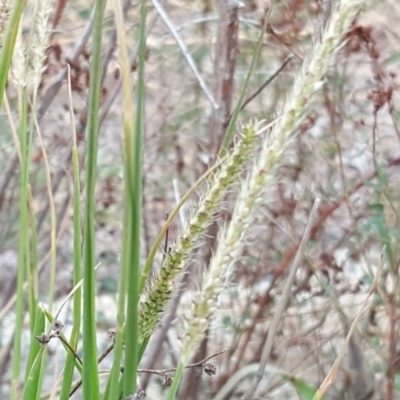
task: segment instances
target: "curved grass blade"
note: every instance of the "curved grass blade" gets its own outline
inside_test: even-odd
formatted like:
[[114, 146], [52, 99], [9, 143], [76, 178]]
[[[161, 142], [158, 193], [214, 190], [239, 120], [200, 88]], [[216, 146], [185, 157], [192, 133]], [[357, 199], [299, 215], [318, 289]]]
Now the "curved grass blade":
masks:
[[129, 232], [123, 240], [127, 239], [126, 246], [127, 246], [125, 260], [127, 264], [124, 268], [127, 268], [127, 298], [125, 340], [125, 361], [123, 379], [123, 393], [124, 397], [132, 395], [136, 392], [136, 385], [138, 362], [138, 344], [139, 340], [138, 323], [139, 284], [140, 262], [141, 232], [142, 170], [142, 153], [144, 122], [145, 77], [146, 39], [146, 20], [147, 10], [146, 1], [142, 0], [140, 8], [139, 43], [138, 60], [138, 75], [136, 93], [136, 115], [133, 147], [126, 150], [132, 153], [132, 163], [129, 167], [131, 174], [128, 184], [129, 198], [131, 207], [128, 212], [129, 218], [128, 226]]
[[[77, 287], [81, 279], [81, 237], [80, 186], [79, 158], [76, 137], [72, 98], [72, 94], [70, 78], [70, 68], [68, 65], [68, 86], [70, 106], [70, 110], [71, 126], [73, 130], [72, 135], [73, 144], [72, 149], [73, 176], [74, 186], [74, 205], [73, 222], [74, 230], [73, 253], [73, 279], [74, 287]], [[81, 313], [81, 289], [78, 287], [73, 296], [73, 326], [70, 338], [70, 346], [76, 351], [77, 349], [80, 329]], [[73, 375], [75, 363], [75, 356], [72, 352], [68, 352], [64, 370], [63, 381], [60, 396], [60, 400], [68, 400], [70, 396], [70, 392], [72, 387]]]
[[84, 362], [82, 371], [83, 389], [83, 399], [100, 400], [98, 365], [97, 361], [95, 291], [95, 260], [94, 221], [96, 170], [99, 122], [99, 114], [101, 83], [101, 65], [103, 20], [106, 0], [96, 0], [92, 41], [92, 49], [88, 109], [86, 179], [85, 177], [86, 189], [85, 212], [84, 220], [83, 257], [83, 356]]

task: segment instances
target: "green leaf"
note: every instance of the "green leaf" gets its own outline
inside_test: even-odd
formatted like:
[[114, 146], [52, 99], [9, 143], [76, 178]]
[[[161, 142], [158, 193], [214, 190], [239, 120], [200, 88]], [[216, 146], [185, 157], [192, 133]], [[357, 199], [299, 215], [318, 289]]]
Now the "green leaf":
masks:
[[[311, 386], [304, 381], [303, 380], [287, 376], [285, 379], [292, 383], [296, 389], [298, 395], [301, 400], [312, 400], [317, 392], [317, 388]], [[322, 396], [322, 400], [327, 400], [327, 398]]]
[[87, 20], [88, 20], [91, 14], [91, 10], [88, 8], [84, 8], [86, 9], [83, 9], [79, 11], [78, 10], [78, 14], [82, 19]]
[[400, 61], [400, 52], [395, 52], [385, 60], [385, 65], [387, 65], [395, 63], [399, 61]]
[[384, 205], [380, 203], [373, 203], [368, 206], [368, 210], [370, 218], [370, 227], [372, 232], [375, 233], [379, 241], [386, 249], [386, 255], [389, 262], [392, 267], [393, 265], [393, 258], [391, 242], [391, 237], [388, 230], [384, 213]]
[[38, 341], [35, 337], [42, 334], [45, 330], [45, 315], [42, 308], [39, 303], [37, 307], [35, 315], [36, 315], [33, 331], [31, 337], [31, 343], [28, 358], [25, 377], [24, 398], [30, 398], [34, 399], [40, 394], [40, 390], [41, 358], [43, 353], [43, 349]]
[[82, 372], [82, 391], [84, 399], [100, 400], [100, 393], [97, 357], [97, 343], [95, 297], [95, 266], [96, 262], [95, 255], [95, 231], [94, 226], [95, 204], [95, 188], [96, 182], [99, 122], [99, 115], [102, 67], [101, 62], [103, 25], [106, 0], [96, 0], [93, 20], [92, 47], [89, 90], [87, 136], [86, 177], [86, 188], [84, 220], [83, 251], [83, 283], [82, 287], [83, 297], [82, 317], [83, 335], [83, 345], [82, 349], [84, 362]]

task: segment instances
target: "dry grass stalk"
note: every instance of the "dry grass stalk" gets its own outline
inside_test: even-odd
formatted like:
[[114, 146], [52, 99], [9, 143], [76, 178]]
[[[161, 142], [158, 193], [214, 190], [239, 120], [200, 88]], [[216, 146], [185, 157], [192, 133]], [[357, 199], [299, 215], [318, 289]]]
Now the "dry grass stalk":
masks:
[[381, 274], [383, 266], [383, 257], [381, 257], [381, 261], [377, 272], [375, 276], [366, 298], [362, 306], [357, 313], [350, 327], [346, 336], [345, 342], [339, 354], [331, 368], [329, 372], [320, 386], [313, 399], [314, 400], [321, 400], [325, 394], [329, 389], [335, 380], [339, 370], [342, 361], [352, 340], [352, 336], [361, 317], [367, 304], [370, 297], [376, 291]]

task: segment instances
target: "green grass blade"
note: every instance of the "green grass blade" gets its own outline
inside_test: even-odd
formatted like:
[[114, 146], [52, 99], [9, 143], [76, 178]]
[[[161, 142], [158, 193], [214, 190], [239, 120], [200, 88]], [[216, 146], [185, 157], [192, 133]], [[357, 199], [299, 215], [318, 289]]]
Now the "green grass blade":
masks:
[[[290, 377], [285, 378], [291, 382], [296, 389], [297, 392], [300, 400], [313, 400], [315, 395], [317, 391], [317, 389], [309, 385], [304, 381], [303, 380]], [[320, 400], [327, 400], [325, 396]]]
[[173, 378], [173, 381], [168, 393], [167, 400], [175, 400], [175, 397], [178, 390], [179, 386], [183, 373], [184, 368], [185, 366], [180, 362], [177, 367], [176, 371]]
[[28, 216], [29, 170], [30, 149], [27, 128], [27, 93], [24, 89], [20, 118], [20, 128], [21, 164], [20, 205], [19, 244], [18, 270], [17, 277], [17, 290], [16, 313], [15, 334], [13, 350], [12, 372], [11, 379], [11, 400], [17, 400], [17, 395], [18, 381], [20, 373], [21, 363], [21, 343], [23, 326], [24, 300], [24, 292], [23, 288], [27, 267], [27, 256], [29, 249], [29, 236], [28, 232], [29, 228]]
[[150, 339], [150, 337], [145, 337], [147, 338], [144, 338], [140, 345], [139, 350], [139, 364], [142, 358], [146, 348]]
[[[54, 318], [50, 311], [45, 308], [43, 308], [43, 311], [47, 319], [51, 325], [52, 326], [53, 326]], [[82, 376], [82, 365], [78, 359], [76, 358], [74, 358], [75, 367]], [[62, 332], [61, 331], [60, 336], [63, 340], [63, 342], [68, 342], [66, 338]], [[63, 345], [66, 351], [68, 352], [69, 350], [68, 346], [63, 343]], [[68, 345], [72, 347], [70, 343]]]
[[36, 320], [36, 312], [38, 293], [38, 262], [37, 245], [38, 247], [37, 230], [36, 217], [34, 207], [34, 200], [31, 193], [29, 193], [29, 213], [31, 228], [30, 258], [30, 261], [27, 265], [28, 299], [28, 306], [30, 318], [31, 330], [32, 332], [34, 328], [34, 324]]
[[[25, 373], [25, 380], [26, 384], [29, 380], [29, 377], [34, 377], [34, 382], [31, 382], [32, 387], [29, 390], [33, 393], [37, 393], [37, 390], [39, 382], [39, 369], [36, 370], [36, 377], [33, 371], [33, 367], [35, 360], [39, 353], [41, 346], [36, 337], [44, 333], [45, 329], [45, 315], [40, 305], [37, 305], [35, 315], [36, 313], [36, 318], [34, 322], [34, 327], [32, 331], [31, 337], [31, 341]], [[36, 389], [34, 386], [36, 382]]]
[[42, 367], [42, 357], [44, 356], [46, 348], [41, 346], [37, 355], [35, 359], [29, 374], [26, 380], [22, 396], [22, 400], [35, 400], [40, 397], [37, 392], [39, 383], [41, 381]]
[[9, 21], [4, 39], [2, 46], [0, 61], [0, 107], [2, 104], [5, 89], [7, 82], [9, 70], [11, 63], [16, 39], [18, 32], [20, 21], [24, 6], [26, 0], [16, 0], [12, 9]]
[[[121, 271], [119, 287], [118, 313], [116, 333], [114, 348], [114, 360], [106, 390], [104, 395], [104, 399], [113, 399], [118, 398], [120, 391], [120, 371], [123, 349], [124, 330], [127, 292], [127, 286], [130, 270], [132, 266], [132, 256], [131, 247], [135, 221], [132, 221], [132, 208], [134, 200], [132, 196], [134, 190], [132, 178], [134, 171], [133, 160], [134, 154], [133, 137], [134, 139], [133, 121], [132, 85], [130, 77], [130, 65], [125, 37], [123, 11], [120, 0], [114, 0], [115, 20], [117, 34], [118, 38], [120, 61], [122, 77], [123, 105], [124, 110], [123, 115], [124, 120], [123, 122], [124, 130], [123, 141], [124, 163], [124, 185], [123, 238], [121, 264]], [[134, 274], [131, 278], [136, 280]]]
[[138, 361], [138, 343], [139, 339], [138, 326], [139, 277], [140, 269], [141, 223], [142, 179], [142, 159], [143, 129], [145, 85], [145, 76], [144, 72], [145, 68], [146, 46], [146, 19], [147, 9], [145, 1], [142, 1], [140, 12], [139, 43], [138, 62], [138, 79], [136, 93], [136, 113], [134, 139], [133, 148], [131, 149], [133, 157], [131, 169], [132, 173], [128, 186], [130, 193], [130, 203], [132, 207], [129, 213], [130, 219], [129, 223], [130, 234], [126, 236], [131, 239], [128, 244], [129, 250], [129, 254], [126, 258], [127, 265], [123, 268], [129, 268], [128, 272], [127, 289], [127, 307], [125, 337], [125, 362], [123, 386], [123, 395], [126, 396], [136, 393], [136, 384]]
[[[80, 182], [79, 159], [76, 137], [74, 115], [72, 108], [72, 100], [71, 85], [69, 85], [70, 109], [71, 124], [73, 131], [72, 161], [73, 165], [74, 197], [74, 203], [73, 224], [74, 230], [73, 253], [74, 266], [73, 279], [74, 287], [79, 284], [81, 277], [81, 219], [80, 206], [81, 202], [80, 195]], [[70, 346], [76, 351], [78, 347], [78, 342], [80, 329], [81, 311], [81, 289], [77, 289], [73, 298], [73, 327], [70, 338]], [[72, 352], [68, 352], [65, 365], [63, 381], [60, 396], [60, 400], [68, 400], [72, 385], [75, 362], [75, 357]]]
[[97, 361], [95, 291], [95, 262], [94, 217], [95, 201], [94, 197], [96, 178], [96, 168], [98, 141], [100, 96], [101, 84], [101, 47], [105, 0], [97, 0], [94, 15], [94, 25], [92, 39], [92, 48], [88, 110], [86, 179], [85, 177], [86, 189], [83, 248], [84, 252], [83, 257], [83, 357], [84, 361], [82, 374], [83, 384], [83, 398], [87, 399], [96, 400], [100, 399], [98, 366]]

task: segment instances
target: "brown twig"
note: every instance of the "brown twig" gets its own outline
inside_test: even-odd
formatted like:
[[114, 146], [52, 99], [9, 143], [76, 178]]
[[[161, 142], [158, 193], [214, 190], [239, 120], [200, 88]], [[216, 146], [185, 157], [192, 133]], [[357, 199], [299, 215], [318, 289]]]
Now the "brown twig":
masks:
[[[217, 30], [214, 64], [214, 72], [213, 93], [215, 100], [219, 106], [219, 109], [213, 108], [209, 124], [209, 153], [216, 156], [224, 137], [227, 128], [229, 124], [234, 90], [234, 85], [236, 58], [238, 43], [239, 14], [238, 12], [239, 2], [234, 1], [218, 0], [218, 17], [219, 22]], [[178, 400], [195, 400], [199, 391], [202, 377], [200, 372], [195, 369], [191, 369], [182, 384], [179, 394]], [[210, 238], [205, 246], [205, 252], [203, 253], [202, 264], [207, 266], [211, 258], [211, 253], [215, 247], [218, 229], [218, 225], [214, 222], [207, 230], [206, 236]], [[201, 360], [207, 352], [208, 337], [206, 334], [193, 360]]]
[[214, 108], [211, 118], [209, 132], [211, 133], [210, 138], [210, 150], [212, 155], [217, 153], [230, 120], [233, 95], [234, 76], [238, 41], [238, 5], [224, 0], [218, 1], [218, 8], [219, 22], [217, 32], [217, 38], [215, 51], [214, 70], [214, 83], [213, 92], [216, 100], [220, 107], [217, 111]]
[[[216, 357], [222, 354], [227, 351], [227, 348], [224, 349], [209, 356], [197, 362], [189, 364], [184, 367], [184, 369], [187, 369], [199, 367], [203, 367], [205, 363], [211, 359]], [[139, 374], [140, 373], [144, 373], [160, 375], [162, 376], [168, 373], [175, 372], [177, 368], [170, 368], [168, 369], [157, 370], [153, 369], [138, 369]]]
[[[211, 355], [198, 362], [186, 365], [184, 369], [191, 369], [201, 367], [205, 367], [206, 363], [211, 359], [216, 357], [224, 353], [228, 349], [224, 349]], [[177, 368], [171, 368], [167, 369], [160, 370], [146, 369], [138, 369], [137, 371], [140, 373], [157, 374], [155, 375], [165, 376], [171, 372], [175, 372]], [[70, 393], [70, 397], [77, 391], [82, 384], [82, 380], [78, 380], [73, 387]], [[100, 372], [105, 373], [110, 371], [104, 370]], [[122, 373], [124, 369], [122, 366], [121, 371]]]
[[61, 335], [59, 337], [60, 340], [68, 349], [80, 363], [82, 366], [82, 359], [80, 357], [72, 347], [68, 341]]
[[55, 9], [54, 11], [51, 26], [53, 31], [56, 28], [60, 20], [66, 5], [67, 1], [68, 0], [57, 0], [56, 3]]
[[395, 400], [395, 377], [396, 373], [395, 368], [397, 356], [396, 348], [397, 342], [397, 327], [398, 323], [397, 312], [397, 303], [395, 294], [388, 295], [389, 311], [389, 350], [388, 369], [386, 374], [387, 380], [387, 387], [386, 400]]
[[[100, 364], [103, 359], [109, 354], [110, 354], [114, 347], [114, 343], [113, 343], [108, 346], [108, 348], [99, 356], [98, 360], [98, 364]], [[70, 398], [79, 388], [82, 384], [82, 380], [80, 380], [76, 382], [71, 390], [70, 395], [69, 393]]]
[[314, 203], [301, 241], [298, 247], [295, 258], [285, 282], [285, 284], [278, 302], [268, 331], [267, 339], [263, 347], [258, 370], [252, 384], [243, 398], [245, 400], [250, 400], [257, 388], [264, 374], [265, 368], [271, 354], [276, 333], [284, 312], [288, 303], [292, 287], [295, 277], [297, 271], [304, 254], [305, 247], [310, 237], [311, 229], [313, 223], [320, 204], [320, 200], [318, 197]]
[[[243, 103], [241, 107], [241, 111], [242, 110], [256, 97], [281, 73], [287, 64], [293, 59], [293, 55], [291, 53], [283, 62], [281, 66], [261, 85], [259, 89], [258, 89], [246, 99]], [[231, 114], [230, 119], [232, 116]]]

